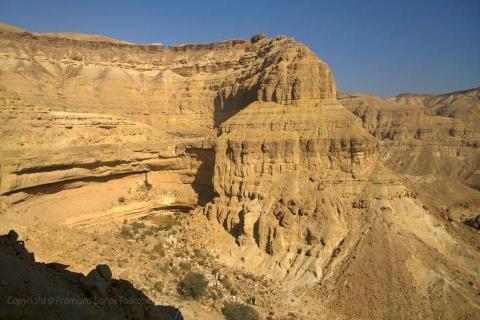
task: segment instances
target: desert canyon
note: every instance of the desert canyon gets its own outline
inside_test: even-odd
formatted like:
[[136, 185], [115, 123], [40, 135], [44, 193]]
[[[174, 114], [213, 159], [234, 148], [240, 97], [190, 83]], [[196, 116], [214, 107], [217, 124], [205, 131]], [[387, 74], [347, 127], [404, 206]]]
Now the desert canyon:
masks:
[[[138, 45], [102, 36], [65, 33], [35, 33], [4, 24], [0, 25], [0, 254], [1, 264], [0, 299], [7, 301], [9, 296], [60, 296], [83, 298], [137, 296], [149, 302], [139, 306], [100, 304], [46, 304], [38, 306], [5, 305], [0, 308], [0, 319], [35, 319], [39, 312], [51, 314], [50, 319], [176, 319], [162, 313], [178, 308], [185, 319], [224, 319], [223, 304], [233, 302], [249, 305], [263, 319], [480, 319], [480, 88], [437, 95], [403, 94], [387, 99], [360, 93], [338, 92], [332, 70], [306, 46], [286, 36], [268, 38], [261, 34], [249, 40], [230, 40], [209, 44], [190, 44], [167, 47], [160, 44]], [[207, 293], [195, 299], [183, 297], [178, 283], [191, 272], [204, 276]], [[85, 278], [93, 281], [93, 292]]]

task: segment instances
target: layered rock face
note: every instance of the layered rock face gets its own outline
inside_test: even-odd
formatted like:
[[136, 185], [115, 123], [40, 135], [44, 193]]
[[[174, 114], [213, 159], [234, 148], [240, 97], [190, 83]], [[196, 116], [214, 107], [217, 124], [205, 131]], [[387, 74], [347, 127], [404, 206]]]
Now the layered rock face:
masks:
[[451, 219], [458, 220], [468, 219], [480, 209], [480, 200], [478, 194], [480, 179], [478, 168], [480, 167], [480, 133], [478, 124], [480, 120], [480, 89], [469, 90], [436, 96], [416, 94], [406, 94], [384, 100], [377, 97], [360, 94], [343, 94], [339, 96], [341, 103], [362, 120], [363, 127], [379, 140], [379, 157], [391, 170], [404, 176], [412, 183], [429, 206], [436, 207]]
[[63, 211], [60, 221], [79, 226], [139, 216], [161, 210], [191, 212], [186, 221], [189, 239], [219, 254], [220, 261], [281, 282], [284, 287], [321, 302], [339, 318], [382, 319], [413, 319], [472, 318], [480, 310], [478, 232], [461, 222], [472, 217], [479, 200], [478, 185], [478, 118], [478, 90], [438, 97], [401, 96], [388, 101], [359, 95], [337, 95], [333, 77], [327, 65], [304, 46], [288, 38], [233, 40], [207, 45], [186, 45], [166, 48], [161, 45], [134, 45], [107, 38], [64, 34], [36, 34], [3, 26], [0, 31], [1, 190], [2, 200], [15, 211], [58, 217]]
[[[478, 126], [480, 101], [480, 88], [471, 90], [436, 96], [420, 95], [402, 95], [384, 100], [377, 97], [358, 94], [348, 94], [340, 95], [340, 101], [357, 116], [361, 118], [365, 129], [381, 141], [382, 155], [392, 168], [400, 172], [414, 175], [425, 174], [442, 174], [461, 179], [474, 188], [478, 188], [478, 177], [474, 172], [478, 165], [478, 156], [477, 152], [479, 145], [480, 135]], [[410, 153], [417, 148], [415, 159], [403, 161], [388, 154], [387, 149], [394, 146]], [[419, 148], [450, 148], [451, 150], [437, 150], [442, 153], [431, 159], [425, 159], [431, 152], [423, 152]], [[466, 166], [459, 164], [466, 161]], [[456, 155], [454, 148], [459, 150]], [[429, 162], [428, 166], [424, 165]]]
[[[266, 275], [284, 283], [286, 287], [308, 286], [316, 284], [310, 293], [325, 302], [327, 306], [345, 316], [369, 319], [398, 319], [398, 313], [391, 310], [401, 310], [401, 318], [410, 319], [419, 317], [439, 319], [445, 316], [471, 318], [479, 307], [476, 290], [478, 283], [471, 278], [480, 271], [478, 262], [479, 256], [474, 244], [478, 235], [461, 224], [451, 224], [439, 207], [432, 206], [424, 192], [419, 195], [420, 183], [390, 167], [382, 145], [362, 127], [362, 123], [336, 101], [320, 100], [314, 104], [282, 105], [271, 103], [253, 103], [221, 125], [221, 134], [217, 140], [214, 185], [217, 197], [201, 211], [210, 221], [222, 225], [235, 240], [236, 245], [219, 245], [216, 239], [208, 245], [221, 247], [223, 261], [234, 266], [240, 265], [250, 271]], [[477, 190], [465, 194], [473, 206], [478, 199]], [[473, 154], [472, 159], [478, 162], [478, 155]], [[447, 189], [436, 185], [447, 194]]]
[[234, 108], [240, 108], [255, 100], [289, 103], [293, 101], [335, 97], [334, 81], [328, 67], [315, 57], [310, 50], [285, 37], [253, 43], [243, 40], [234, 40], [204, 45], [186, 45], [168, 48], [158, 45], [143, 46], [104, 41], [79, 41], [64, 37], [2, 30], [2, 85], [12, 88], [28, 103], [47, 105], [51, 108], [66, 109], [77, 112], [90, 112], [98, 110], [107, 113], [134, 118], [154, 125], [163, 132], [177, 134], [180, 130], [205, 135], [212, 128], [214, 116], [222, 118], [217, 113]]
[[[134, 201], [140, 191], [146, 177], [153, 185], [152, 194], [154, 199], [162, 202], [152, 208], [175, 208], [182, 211], [188, 211], [200, 201], [204, 201], [199, 194], [206, 198], [211, 192], [211, 175], [205, 173], [211, 166], [213, 139], [187, 139], [173, 143], [157, 133], [151, 126], [122, 117], [99, 113], [78, 113], [66, 111], [56, 111], [46, 107], [29, 104], [10, 93], [3, 92], [6, 97], [0, 98], [1, 130], [2, 142], [0, 146], [2, 179], [0, 185], [4, 203], [12, 205], [18, 204], [20, 211], [42, 212], [47, 216], [53, 211], [63, 211], [66, 216], [73, 216], [84, 213], [103, 211], [111, 208], [119, 198], [127, 196]], [[42, 200], [35, 195], [48, 195], [49, 199]], [[67, 190], [79, 189], [73, 194]], [[52, 207], [52, 201], [58, 205]]]
[[[267, 262], [280, 277], [288, 275], [298, 281], [310, 281], [320, 276], [318, 258], [325, 262], [349, 228], [341, 213], [346, 207], [344, 201], [351, 205], [351, 200], [360, 190], [376, 161], [374, 139], [362, 129], [360, 123], [338, 103], [325, 101], [312, 104], [285, 106], [272, 103], [255, 103], [221, 125], [222, 134], [217, 141], [215, 176], [215, 190], [219, 196], [205, 209], [208, 217], [221, 223], [234, 235], [241, 246], [258, 248], [275, 259]], [[280, 261], [280, 268], [272, 267]]]
[[[318, 60], [310, 50], [285, 37], [253, 43], [243, 40], [234, 40], [206, 45], [187, 45], [165, 48], [161, 45], [134, 45], [100, 37], [59, 34], [34, 34], [4, 25], [0, 31], [1, 54], [0, 58], [2, 98], [2, 194], [11, 194], [18, 191], [32, 191], [38, 186], [62, 184], [100, 178], [109, 179], [125, 174], [166, 171], [178, 176], [177, 181], [188, 186], [193, 185], [193, 193], [211, 194], [211, 180], [214, 155], [212, 145], [216, 126], [252, 101], [273, 101], [284, 104], [321, 98], [335, 99], [335, 88], [333, 78], [325, 63]], [[182, 190], [192, 198], [192, 190]]]

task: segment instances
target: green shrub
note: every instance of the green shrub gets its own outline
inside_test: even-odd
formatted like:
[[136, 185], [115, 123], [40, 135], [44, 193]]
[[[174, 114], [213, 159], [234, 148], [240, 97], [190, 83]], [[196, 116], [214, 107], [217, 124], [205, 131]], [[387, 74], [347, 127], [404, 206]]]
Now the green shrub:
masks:
[[238, 290], [236, 288], [232, 287], [231, 287], [227, 289], [229, 290], [229, 291], [232, 296], [234, 296], [238, 295]]
[[144, 230], [143, 235], [146, 236], [153, 236], [155, 233], [155, 229], [153, 228], [148, 228]]
[[136, 234], [138, 233], [140, 229], [145, 228], [145, 224], [142, 222], [133, 222], [131, 225], [133, 233]]
[[261, 33], [255, 35], [251, 37], [251, 42], [254, 43], [255, 43], [265, 38], [266, 38], [266, 37], [265, 33], [261, 32]]
[[187, 262], [181, 261], [183, 262], [180, 262], [179, 266], [181, 270], [186, 271], [190, 271], [191, 269], [191, 267], [189, 263]]
[[194, 256], [198, 258], [203, 258], [204, 256], [204, 254], [202, 250], [197, 248], [194, 248]]
[[257, 281], [257, 280], [254, 274], [250, 273], [244, 273], [243, 275], [245, 279], [249, 279], [253, 281]]
[[129, 228], [125, 225], [123, 225], [120, 231], [120, 236], [125, 239], [129, 239], [133, 238], [133, 234]]
[[159, 254], [161, 257], [165, 257], [165, 250], [162, 243], [158, 243], [156, 244], [155, 244], [152, 250], [152, 252]]
[[178, 292], [185, 297], [193, 298], [194, 299], [198, 299], [205, 295], [208, 283], [205, 277], [201, 273], [190, 272], [182, 279], [178, 285]]
[[238, 303], [226, 303], [223, 308], [222, 312], [225, 316], [227, 320], [260, 320], [260, 316], [258, 312], [252, 307], [244, 304]]
[[233, 284], [228, 278], [224, 278], [221, 282], [225, 288], [226, 289], [230, 292], [230, 294], [234, 296], [238, 294], [238, 291]]
[[155, 283], [153, 289], [159, 293], [162, 293], [163, 289], [163, 285], [161, 281], [160, 283], [159, 281]]
[[223, 299], [224, 298], [224, 294], [220, 291], [217, 290], [213, 291], [212, 291], [210, 295], [213, 299], [214, 301], [218, 301]]
[[157, 259], [158, 257], [156, 255], [152, 254], [148, 256], [149, 260], [151, 260], [152, 261]]

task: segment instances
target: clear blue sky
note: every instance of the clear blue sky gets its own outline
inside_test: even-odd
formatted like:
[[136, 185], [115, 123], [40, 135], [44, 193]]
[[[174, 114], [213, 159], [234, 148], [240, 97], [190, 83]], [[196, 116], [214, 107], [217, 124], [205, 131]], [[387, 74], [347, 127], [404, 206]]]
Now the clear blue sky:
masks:
[[358, 91], [377, 94], [385, 97], [404, 92], [440, 93], [480, 86], [480, 0], [346, 0], [314, 1], [298, 0], [212, 1], [204, 0], [190, 1], [174, 0], [166, 1], [80, 0], [50, 1], [0, 0], [0, 21], [16, 25], [36, 32], [61, 31], [102, 34], [138, 43], [160, 42], [168, 45], [186, 43], [203, 43], [232, 38], [248, 38], [255, 33], [264, 32], [269, 36], [283, 34], [293, 37], [308, 46], [332, 68], [340, 91]]

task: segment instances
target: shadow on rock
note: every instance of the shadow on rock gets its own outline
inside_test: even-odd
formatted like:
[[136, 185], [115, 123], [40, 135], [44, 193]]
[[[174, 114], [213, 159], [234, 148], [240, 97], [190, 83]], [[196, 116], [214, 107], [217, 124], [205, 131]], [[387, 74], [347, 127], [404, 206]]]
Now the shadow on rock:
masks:
[[117, 319], [148, 320], [152, 319], [171, 320], [179, 320], [183, 319], [179, 310], [171, 306], [156, 306], [142, 291], [138, 290], [128, 281], [120, 279], [112, 279], [112, 274], [108, 265], [99, 265], [86, 276], [67, 270], [68, 266], [57, 263], [45, 263], [35, 262], [34, 255], [25, 248], [23, 241], [18, 241], [18, 234], [12, 230], [6, 235], [0, 236], [0, 319]]

